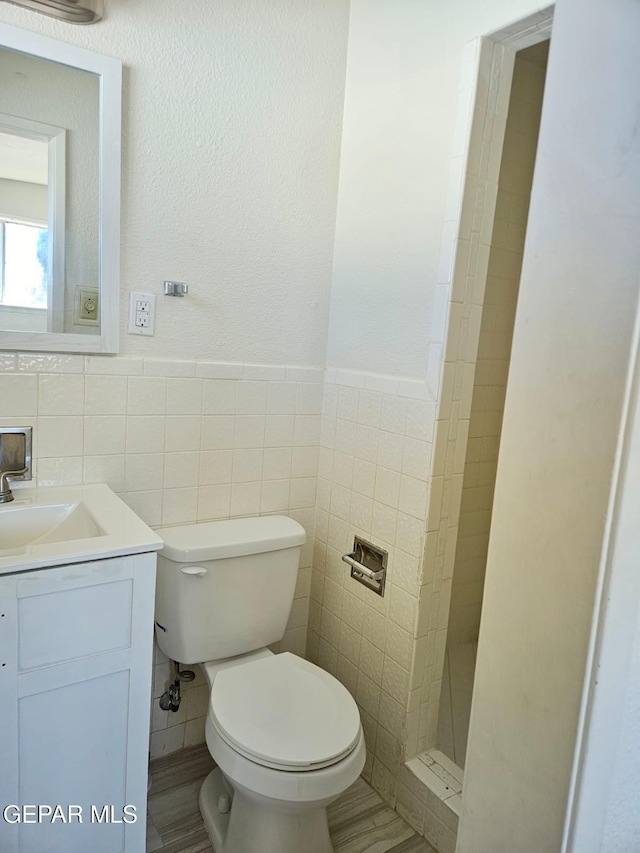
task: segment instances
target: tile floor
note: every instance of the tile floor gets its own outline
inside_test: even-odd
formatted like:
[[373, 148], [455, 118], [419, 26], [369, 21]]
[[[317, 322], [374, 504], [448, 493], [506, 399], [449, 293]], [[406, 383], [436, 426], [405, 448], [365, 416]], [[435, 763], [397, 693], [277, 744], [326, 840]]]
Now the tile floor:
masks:
[[[151, 765], [152, 785], [148, 805], [147, 853], [214, 853], [198, 811], [198, 792], [203, 779], [215, 766], [204, 744], [153, 761]], [[364, 780], [360, 779], [329, 808], [329, 825], [335, 853], [436, 853], [436, 851], [390, 808], [382, 800]]]
[[437, 749], [446, 755], [459, 767], [464, 769], [471, 707], [477, 648], [477, 642], [454, 646], [446, 650], [438, 720]]

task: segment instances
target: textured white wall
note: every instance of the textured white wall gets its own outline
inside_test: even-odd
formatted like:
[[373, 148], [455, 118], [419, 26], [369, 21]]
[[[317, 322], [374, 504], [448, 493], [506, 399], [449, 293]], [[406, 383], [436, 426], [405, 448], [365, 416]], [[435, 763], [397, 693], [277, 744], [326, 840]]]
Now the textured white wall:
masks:
[[533, 0], [493, 0], [457, 3], [454, 11], [449, 0], [376, 2], [352, 0], [340, 181], [327, 363], [334, 366], [424, 377], [445, 206], [445, 193], [454, 124], [462, 48], [466, 42], [536, 11], [542, 4]]
[[[250, 0], [246, 2], [197, 0], [179, 6], [169, 0], [139, 0], [123, 3], [106, 0], [106, 20], [90, 27], [75, 27], [2, 3], [0, 21], [17, 25], [124, 60], [121, 354], [285, 363], [324, 364], [333, 242], [348, 20], [348, 0]], [[126, 335], [127, 293], [134, 289], [160, 293], [165, 278], [189, 282], [188, 299], [159, 298], [155, 337], [143, 339]]]

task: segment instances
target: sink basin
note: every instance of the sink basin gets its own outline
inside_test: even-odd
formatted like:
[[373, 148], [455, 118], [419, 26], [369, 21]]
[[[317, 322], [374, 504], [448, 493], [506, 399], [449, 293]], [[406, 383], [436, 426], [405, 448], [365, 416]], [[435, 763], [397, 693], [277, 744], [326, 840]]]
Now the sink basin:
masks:
[[0, 575], [75, 563], [92, 561], [159, 550], [163, 542], [108, 486], [101, 484], [59, 487], [20, 488], [17, 483], [13, 485], [14, 501], [0, 506]]
[[97, 523], [82, 501], [44, 505], [36, 505], [15, 501], [0, 512], [0, 555], [4, 556], [22, 552], [25, 546], [38, 543], [42, 544], [81, 539], [104, 535], [104, 531]]

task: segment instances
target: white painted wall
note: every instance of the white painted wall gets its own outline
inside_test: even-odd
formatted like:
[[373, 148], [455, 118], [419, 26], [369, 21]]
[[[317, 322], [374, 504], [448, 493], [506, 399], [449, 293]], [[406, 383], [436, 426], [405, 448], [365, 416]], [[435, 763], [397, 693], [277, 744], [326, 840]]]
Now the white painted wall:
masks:
[[616, 761], [614, 773], [611, 779], [602, 844], [599, 849], [604, 853], [632, 852], [640, 848], [640, 810], [638, 801], [640, 745], [640, 690], [638, 686], [640, 681], [640, 636], [636, 635], [633, 654], [628, 674], [628, 688], [615, 756]]
[[637, 312], [640, 251], [635, 235], [640, 224], [639, 169], [635, 142], [640, 86], [637, 52], [640, 12], [634, 0], [561, 0], [556, 12], [516, 323], [498, 471], [458, 847], [458, 852], [561, 850], [596, 590], [607, 541], [607, 522]]
[[[632, 853], [640, 847], [640, 805], [638, 800], [640, 745], [640, 571], [640, 541], [637, 534], [640, 509], [640, 364], [637, 347], [635, 370], [629, 376], [629, 411], [621, 453], [620, 477], [617, 486], [609, 554], [602, 577], [602, 605], [589, 682], [588, 711], [577, 767], [577, 782], [573, 813], [568, 828], [568, 850], [583, 853]], [[639, 323], [636, 328], [636, 343], [639, 338]]]
[[351, 7], [345, 109], [328, 348], [328, 365], [424, 377], [432, 316], [450, 154], [453, 134], [462, 48], [467, 41], [492, 31], [547, 5], [533, 0], [489, 0], [480, 4], [466, 0], [453, 8], [448, 0], [376, 2], [352, 0]]
[[[168, 0], [138, 0], [134, 3], [105, 2], [106, 19], [92, 27], [75, 27], [2, 3], [0, 20], [123, 59], [124, 66], [121, 353], [271, 363], [323, 364], [324, 360], [335, 214], [348, 18], [348, 0], [248, 2], [195, 0], [183, 8]], [[164, 278], [189, 282], [190, 296], [184, 300], [159, 298], [155, 338], [126, 336], [126, 303], [131, 289], [161, 293]]]

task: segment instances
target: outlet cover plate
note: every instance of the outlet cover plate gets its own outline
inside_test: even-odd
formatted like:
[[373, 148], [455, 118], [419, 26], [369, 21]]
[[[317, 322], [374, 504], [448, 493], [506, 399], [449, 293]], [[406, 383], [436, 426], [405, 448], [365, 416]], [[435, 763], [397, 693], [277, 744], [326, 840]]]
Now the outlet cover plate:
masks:
[[75, 288], [75, 310], [74, 323], [82, 325], [99, 326], [100, 307], [99, 302], [99, 293], [98, 288], [79, 286]]
[[132, 334], [150, 336], [154, 336], [156, 299], [155, 294], [144, 292], [130, 292], [128, 333]]

